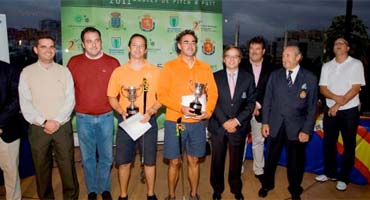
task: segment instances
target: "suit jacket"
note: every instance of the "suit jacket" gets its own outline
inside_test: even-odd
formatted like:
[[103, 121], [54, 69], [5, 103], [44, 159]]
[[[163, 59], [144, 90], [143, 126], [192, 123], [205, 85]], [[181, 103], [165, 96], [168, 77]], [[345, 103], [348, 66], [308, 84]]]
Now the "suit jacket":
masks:
[[[260, 76], [259, 77], [258, 82], [256, 86], [256, 91], [257, 95], [256, 100], [262, 107], [263, 103], [264, 97], [266, 85], [267, 85], [268, 79], [272, 71], [275, 69], [272, 64], [268, 63], [265, 58], [262, 63]], [[254, 75], [252, 65], [249, 60], [245, 59], [241, 62], [240, 66], [252, 75], [254, 80]], [[260, 115], [256, 116], [255, 117], [258, 122], [262, 122], [262, 112], [260, 112]]]
[[[214, 112], [209, 121], [208, 129], [212, 134], [229, 134], [229, 142], [233, 144], [237, 144], [244, 141], [245, 136], [249, 133], [250, 129], [250, 121], [254, 109], [256, 97], [254, 82], [253, 77], [247, 72], [245, 70], [239, 69], [233, 98], [231, 98], [228, 82], [227, 73], [225, 69], [214, 73], [214, 77], [218, 88], [218, 98]], [[232, 118], [237, 118], [241, 125], [237, 127], [236, 133], [230, 134], [222, 127], [223, 123]]]
[[286, 70], [283, 68], [272, 72], [268, 81], [262, 109], [263, 115], [263, 124], [268, 124], [270, 129], [270, 136], [275, 138], [284, 122], [284, 125], [288, 140], [298, 140], [298, 133], [301, 131], [307, 134], [311, 134], [315, 123], [315, 118], [317, 98], [317, 78], [310, 72], [302, 67], [300, 67], [296, 78], [292, 87], [288, 87], [286, 75]]
[[2, 141], [9, 143], [19, 138], [23, 131], [23, 126], [19, 123], [21, 123], [22, 115], [20, 114], [20, 110], [18, 94], [19, 70], [15, 67], [7, 63], [0, 61], [0, 128], [4, 131], [1, 135]]

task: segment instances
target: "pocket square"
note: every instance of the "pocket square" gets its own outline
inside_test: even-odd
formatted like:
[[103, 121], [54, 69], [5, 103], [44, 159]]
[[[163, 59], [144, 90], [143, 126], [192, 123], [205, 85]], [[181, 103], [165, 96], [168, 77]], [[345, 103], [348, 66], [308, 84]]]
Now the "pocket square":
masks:
[[242, 99], [246, 99], [247, 97], [246, 92], [243, 92], [241, 96]]
[[301, 89], [299, 95], [300, 98], [302, 99], [306, 98], [307, 94], [306, 89], [307, 91], [307, 85], [305, 82], [303, 85], [302, 83]]

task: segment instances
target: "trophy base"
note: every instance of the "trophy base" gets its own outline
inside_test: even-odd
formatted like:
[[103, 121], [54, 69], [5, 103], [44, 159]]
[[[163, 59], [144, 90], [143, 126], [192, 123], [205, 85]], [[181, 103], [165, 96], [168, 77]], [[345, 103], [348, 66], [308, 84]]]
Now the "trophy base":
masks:
[[190, 104], [190, 108], [194, 109], [194, 112], [191, 112], [197, 115], [201, 115], [201, 109], [202, 105], [200, 103], [192, 102]]
[[127, 117], [129, 117], [133, 115], [134, 115], [139, 112], [139, 108], [137, 107], [133, 107], [135, 108], [128, 108], [127, 107], [126, 112], [128, 115]]

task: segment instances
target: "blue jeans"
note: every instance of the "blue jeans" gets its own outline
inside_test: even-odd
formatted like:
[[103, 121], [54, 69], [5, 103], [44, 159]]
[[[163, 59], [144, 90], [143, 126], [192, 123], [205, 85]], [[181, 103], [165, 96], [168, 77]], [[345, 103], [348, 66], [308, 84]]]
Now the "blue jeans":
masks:
[[[81, 151], [84, 176], [88, 193], [94, 192], [99, 194], [105, 191], [110, 191], [111, 184], [110, 171], [113, 159], [113, 125], [113, 111], [99, 115], [91, 115], [80, 113], [76, 113], [76, 120], [79, 143]], [[98, 164], [96, 157], [96, 150], [98, 153]]]

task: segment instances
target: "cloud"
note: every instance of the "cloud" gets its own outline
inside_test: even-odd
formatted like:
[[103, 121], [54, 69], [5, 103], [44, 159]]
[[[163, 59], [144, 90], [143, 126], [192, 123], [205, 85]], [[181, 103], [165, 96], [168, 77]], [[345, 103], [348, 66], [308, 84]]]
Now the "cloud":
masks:
[[[235, 26], [238, 20], [240, 24], [240, 42], [243, 43], [250, 38], [256, 35], [262, 35], [270, 40], [283, 35], [284, 31], [289, 30], [307, 30], [316, 29], [323, 30], [330, 26], [332, 19], [336, 16], [341, 15], [345, 15], [346, 9], [346, 1], [330, 0], [323, 1], [315, 0], [242, 0], [228, 0], [223, 2], [223, 10], [224, 18], [228, 18], [228, 23], [224, 23], [224, 42], [228, 43], [233, 42]], [[363, 19], [364, 23], [368, 26], [370, 25], [370, 16], [368, 12], [370, 9], [370, 1], [362, 0], [354, 1], [353, 9], [353, 13]]]
[[60, 20], [60, 0], [39, 0], [35, 1], [25, 0], [13, 0], [5, 3], [1, 2], [0, 13], [6, 14], [7, 18], [7, 26], [17, 28], [29, 27], [38, 28], [39, 23], [34, 23], [44, 19], [53, 19]]

